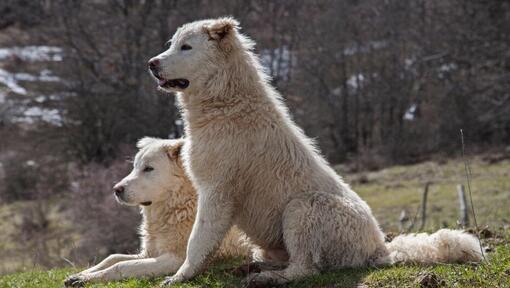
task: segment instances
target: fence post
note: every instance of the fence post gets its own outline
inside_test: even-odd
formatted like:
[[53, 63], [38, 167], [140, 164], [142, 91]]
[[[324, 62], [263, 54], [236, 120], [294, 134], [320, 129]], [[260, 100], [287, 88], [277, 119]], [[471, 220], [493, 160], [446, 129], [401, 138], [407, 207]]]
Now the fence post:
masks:
[[466, 200], [465, 191], [464, 185], [460, 184], [461, 185], [457, 185], [457, 189], [459, 202], [460, 214], [459, 223], [462, 227], [463, 228], [467, 227], [469, 224], [469, 219]]
[[399, 219], [399, 227], [400, 233], [403, 233], [405, 230], [405, 222], [406, 224], [409, 220], [409, 216], [408, 218], [407, 213], [405, 209], [401, 211]]
[[426, 213], [427, 199], [429, 188], [429, 186], [432, 184], [429, 182], [428, 181], [425, 185], [425, 187], [422, 195], [421, 210], [421, 223], [419, 229], [419, 231], [423, 230], [424, 226], [425, 228], [426, 218]]

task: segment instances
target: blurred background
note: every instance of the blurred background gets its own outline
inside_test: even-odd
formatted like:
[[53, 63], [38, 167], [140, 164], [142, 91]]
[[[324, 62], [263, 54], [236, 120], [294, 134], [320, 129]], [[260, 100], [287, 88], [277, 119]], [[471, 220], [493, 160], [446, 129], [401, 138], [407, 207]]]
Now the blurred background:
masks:
[[0, 9], [0, 274], [37, 267], [86, 265], [114, 252], [135, 252], [139, 244], [136, 229], [139, 219], [138, 209], [116, 205], [110, 188], [130, 170], [129, 160], [134, 156], [136, 140], [143, 136], [180, 137], [183, 126], [172, 96], [159, 93], [146, 68], [148, 59], [164, 50], [164, 44], [180, 25], [197, 19], [231, 15], [241, 21], [242, 31], [257, 41], [256, 49], [275, 86], [282, 92], [295, 120], [318, 144], [324, 155], [371, 205], [385, 230], [399, 231], [398, 225], [418, 211], [424, 187], [430, 188], [429, 221], [421, 228], [457, 227], [456, 187], [464, 182], [464, 165], [459, 130], [463, 129], [473, 176], [473, 187], [481, 225], [508, 225], [510, 199], [510, 2], [483, 0], [365, 0], [325, 1], [284, 0], [280, 1], [212, 0], [97, 0], [77, 1], [43, 0], [2, 0]]

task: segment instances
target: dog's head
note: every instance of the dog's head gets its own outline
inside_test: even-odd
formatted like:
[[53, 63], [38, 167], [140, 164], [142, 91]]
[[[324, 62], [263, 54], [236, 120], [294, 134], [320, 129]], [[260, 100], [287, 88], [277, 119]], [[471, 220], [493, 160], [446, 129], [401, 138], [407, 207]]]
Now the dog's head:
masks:
[[213, 74], [222, 73], [220, 67], [226, 63], [226, 59], [241, 39], [237, 32], [239, 24], [234, 18], [223, 18], [198, 21], [186, 24], [179, 28], [173, 36], [167, 43], [168, 49], [162, 53], [149, 60], [149, 69], [154, 78], [158, 81], [159, 88], [166, 91], [182, 91], [196, 87], [202, 87]]
[[123, 179], [114, 186], [114, 193], [116, 198], [119, 203], [127, 205], [143, 205], [145, 206], [168, 199], [170, 194], [179, 191], [180, 187], [184, 184], [185, 176], [180, 157], [180, 152], [184, 141], [183, 139], [173, 140], [167, 140], [145, 137], [138, 141], [137, 146], [139, 150], [135, 157], [133, 165], [133, 170]]

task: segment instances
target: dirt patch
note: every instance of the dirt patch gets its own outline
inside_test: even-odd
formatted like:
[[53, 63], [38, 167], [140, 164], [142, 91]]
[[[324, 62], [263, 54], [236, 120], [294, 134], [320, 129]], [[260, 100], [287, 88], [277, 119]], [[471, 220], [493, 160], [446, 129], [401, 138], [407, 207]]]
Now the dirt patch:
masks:
[[417, 284], [421, 287], [424, 288], [432, 288], [441, 287], [445, 285], [445, 281], [438, 276], [434, 273], [430, 272], [422, 272], [418, 274], [418, 275], [415, 282]]

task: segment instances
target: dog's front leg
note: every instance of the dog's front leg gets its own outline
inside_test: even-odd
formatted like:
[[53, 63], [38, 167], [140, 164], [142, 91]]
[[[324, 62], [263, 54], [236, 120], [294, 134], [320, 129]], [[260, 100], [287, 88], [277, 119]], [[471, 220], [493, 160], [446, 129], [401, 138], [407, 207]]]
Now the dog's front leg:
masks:
[[106, 258], [98, 264], [79, 273], [90, 273], [105, 269], [117, 263], [122, 261], [133, 260], [137, 259], [142, 258], [142, 256], [137, 254], [133, 255], [127, 254], [112, 254]]
[[162, 286], [169, 285], [176, 283], [182, 282], [191, 278], [199, 272], [207, 258], [210, 255], [217, 249], [227, 232], [231, 228], [232, 222], [232, 218], [233, 206], [230, 199], [226, 200], [221, 197], [221, 194], [215, 191], [200, 191], [198, 205], [197, 214], [188, 243], [186, 260], [176, 273], [172, 276], [167, 278], [162, 282]]
[[159, 276], [163, 275], [169, 271], [175, 271], [182, 263], [183, 259], [173, 254], [167, 253], [155, 258], [148, 258], [123, 261], [117, 263], [105, 269], [90, 273], [81, 273], [74, 278], [70, 279], [65, 283], [66, 287], [81, 287], [86, 283], [92, 283], [112, 281], [120, 280], [128, 278], [151, 277]]
[[96, 272], [105, 269], [114, 265], [120, 262], [130, 260], [140, 259], [142, 256], [137, 254], [133, 255], [125, 254], [112, 254], [106, 258], [98, 264], [85, 270], [67, 277], [64, 283], [66, 287], [74, 287], [73, 283], [77, 282], [79, 279], [83, 278], [82, 276]]

